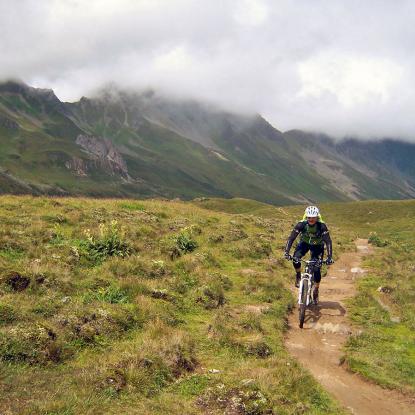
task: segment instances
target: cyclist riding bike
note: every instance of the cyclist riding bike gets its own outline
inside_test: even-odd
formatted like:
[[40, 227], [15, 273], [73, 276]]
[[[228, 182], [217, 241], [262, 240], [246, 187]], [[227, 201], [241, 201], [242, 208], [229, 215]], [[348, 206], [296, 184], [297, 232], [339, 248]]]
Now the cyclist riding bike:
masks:
[[[301, 234], [300, 241], [296, 247], [292, 258], [294, 268], [296, 272], [296, 279], [295, 286], [298, 287], [301, 279], [301, 263], [299, 260], [310, 250], [312, 260], [316, 260], [322, 258], [324, 251], [324, 244], [326, 245], [327, 253], [327, 258], [326, 262], [328, 265], [333, 264], [332, 253], [332, 243], [327, 226], [322, 219], [319, 210], [316, 206], [310, 206], [306, 208], [302, 221], [298, 222], [292, 231], [287, 241], [285, 249], [285, 258], [292, 259], [289, 253], [293, 243], [299, 234]], [[320, 267], [315, 267], [314, 274], [315, 288], [313, 294], [313, 299], [316, 304], [318, 302], [319, 286], [321, 279], [321, 272]]]

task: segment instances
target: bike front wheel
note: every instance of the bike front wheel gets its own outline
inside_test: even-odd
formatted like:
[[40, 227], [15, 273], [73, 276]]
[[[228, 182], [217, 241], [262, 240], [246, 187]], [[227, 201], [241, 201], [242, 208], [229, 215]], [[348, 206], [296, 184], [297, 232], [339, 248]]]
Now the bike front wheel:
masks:
[[307, 279], [304, 279], [302, 283], [301, 300], [301, 302], [299, 306], [299, 327], [302, 328], [304, 323], [306, 307], [308, 291], [308, 283], [309, 283]]

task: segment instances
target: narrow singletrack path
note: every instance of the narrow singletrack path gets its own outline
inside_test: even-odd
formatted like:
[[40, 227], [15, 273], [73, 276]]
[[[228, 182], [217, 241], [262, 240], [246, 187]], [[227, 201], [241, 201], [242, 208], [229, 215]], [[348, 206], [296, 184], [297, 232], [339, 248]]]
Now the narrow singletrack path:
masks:
[[366, 415], [415, 414], [415, 405], [413, 401], [398, 392], [384, 389], [377, 385], [365, 380], [360, 376], [347, 371], [340, 363], [343, 345], [352, 331], [347, 316], [345, 300], [355, 294], [355, 279], [365, 272], [361, 267], [362, 257], [369, 254], [371, 249], [367, 241], [359, 238], [356, 242], [357, 252], [344, 253], [329, 270], [327, 276], [323, 278], [320, 288], [320, 304], [307, 309], [304, 328], [300, 329], [298, 323], [298, 308], [289, 317], [289, 330], [287, 334], [285, 343], [288, 350], [302, 365], [308, 369], [327, 391], [331, 394], [346, 408], [353, 414]]

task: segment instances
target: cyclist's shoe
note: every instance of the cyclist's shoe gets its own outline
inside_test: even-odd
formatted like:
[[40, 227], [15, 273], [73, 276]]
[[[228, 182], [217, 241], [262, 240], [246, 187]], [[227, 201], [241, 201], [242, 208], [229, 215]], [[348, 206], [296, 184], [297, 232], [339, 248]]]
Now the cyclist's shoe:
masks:
[[318, 304], [319, 294], [319, 289], [316, 287], [315, 286], [313, 293], [313, 301], [316, 306]]
[[295, 287], [299, 288], [301, 279], [301, 276], [297, 275], [296, 276]]
[[327, 265], [330, 265], [334, 264], [334, 260], [330, 257], [328, 257], [325, 262]]

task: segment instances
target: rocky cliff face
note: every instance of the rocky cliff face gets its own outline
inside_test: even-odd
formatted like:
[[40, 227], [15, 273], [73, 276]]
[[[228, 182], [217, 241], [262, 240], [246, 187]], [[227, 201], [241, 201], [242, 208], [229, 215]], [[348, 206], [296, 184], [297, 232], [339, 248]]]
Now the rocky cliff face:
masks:
[[[99, 167], [113, 175], [118, 174], [128, 179], [128, 169], [125, 161], [121, 155], [112, 143], [112, 142], [104, 138], [86, 135], [79, 135], [76, 140], [76, 144], [83, 148], [84, 151], [88, 153], [95, 162], [95, 166]], [[81, 175], [86, 175], [88, 171], [88, 163], [82, 163], [82, 159], [72, 159], [71, 167]]]
[[80, 177], [84, 177], [88, 176], [88, 165], [86, 161], [78, 157], [75, 157], [75, 156], [65, 162], [65, 167], [69, 170], [76, 174], [76, 175]]

